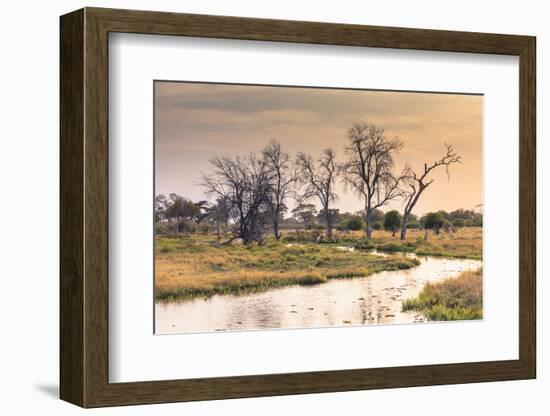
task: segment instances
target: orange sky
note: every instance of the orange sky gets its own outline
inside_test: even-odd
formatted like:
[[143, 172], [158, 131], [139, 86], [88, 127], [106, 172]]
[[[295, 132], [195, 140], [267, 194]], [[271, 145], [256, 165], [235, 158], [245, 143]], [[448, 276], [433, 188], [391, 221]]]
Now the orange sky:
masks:
[[[452, 166], [449, 181], [443, 167], [433, 174], [434, 182], [424, 193], [413, 212], [417, 214], [443, 209], [448, 211], [460, 208], [473, 209], [482, 202], [482, 119], [483, 97], [479, 95], [438, 94], [336, 89], [279, 87], [170, 82], [155, 82], [155, 115], [156, 193], [176, 193], [194, 200], [205, 199], [204, 190], [198, 184], [201, 173], [209, 170], [208, 160], [215, 155], [233, 155], [259, 151], [272, 139], [278, 140], [285, 151], [293, 156], [299, 151], [311, 153], [316, 158], [325, 147], [334, 147], [341, 162], [348, 129], [354, 121], [373, 123], [384, 128], [389, 136], [398, 136], [404, 143], [403, 149], [395, 158], [397, 173], [407, 163], [417, 170], [441, 157], [445, 152], [444, 142], [451, 143], [464, 162]], [[353, 212], [363, 208], [363, 202], [339, 182], [337, 186], [338, 200], [334, 205], [342, 211]], [[396, 201], [383, 209], [402, 209], [402, 201]]]

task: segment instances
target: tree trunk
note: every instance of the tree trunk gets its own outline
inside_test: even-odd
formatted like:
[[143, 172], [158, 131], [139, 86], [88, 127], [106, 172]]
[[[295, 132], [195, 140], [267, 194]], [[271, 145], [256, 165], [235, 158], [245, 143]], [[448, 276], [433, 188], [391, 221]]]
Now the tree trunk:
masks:
[[397, 228], [394, 224], [392, 227], [392, 237], [395, 237]]
[[409, 219], [409, 214], [405, 214], [404, 213], [401, 228], [400, 240], [406, 240], [407, 227]]
[[278, 219], [274, 219], [273, 224], [274, 231], [274, 235], [277, 241], [280, 240], [281, 234], [280, 236], [279, 229], [279, 224]]
[[407, 226], [406, 222], [405, 224], [404, 222], [401, 227], [400, 240], [406, 240]]
[[177, 239], [178, 236], [179, 228], [179, 220], [180, 219], [176, 218], [175, 223], [174, 235]]
[[369, 241], [372, 237], [372, 218], [371, 220], [372, 213], [370, 209], [366, 208], [365, 211], [365, 220], [366, 224], [365, 231], [365, 236]]
[[332, 239], [332, 225], [331, 216], [327, 205], [324, 210], [325, 210], [325, 218], [327, 225], [327, 237], [330, 239]]
[[425, 229], [424, 241], [428, 241], [428, 229]]

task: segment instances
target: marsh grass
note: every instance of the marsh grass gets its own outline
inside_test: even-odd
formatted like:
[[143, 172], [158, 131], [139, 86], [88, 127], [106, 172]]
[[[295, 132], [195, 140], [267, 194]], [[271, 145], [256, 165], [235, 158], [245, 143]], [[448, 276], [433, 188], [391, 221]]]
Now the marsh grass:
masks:
[[401, 257], [380, 257], [364, 251], [350, 252], [338, 249], [335, 245], [307, 243], [289, 246], [286, 242], [268, 240], [264, 246], [245, 246], [241, 244], [220, 245], [214, 240], [203, 237], [192, 237], [180, 239], [157, 239], [155, 260], [156, 278], [155, 287], [156, 299], [162, 301], [180, 300], [198, 297], [208, 297], [218, 294], [239, 294], [255, 292], [288, 285], [306, 285], [321, 284], [330, 279], [364, 277], [380, 271], [405, 269], [417, 266], [418, 260]]
[[[196, 236], [180, 238], [157, 238], [155, 245], [155, 295], [157, 300], [165, 301], [212, 296], [216, 294], [239, 294], [255, 292], [288, 285], [308, 285], [325, 283], [329, 279], [364, 277], [381, 271], [407, 269], [415, 266], [419, 262], [401, 256], [381, 257], [368, 253], [374, 249], [381, 251], [415, 253], [419, 255], [428, 255], [476, 259], [482, 259], [482, 228], [463, 228], [454, 233], [430, 234], [428, 241], [423, 241], [424, 231], [409, 230], [406, 242], [383, 231], [375, 231], [371, 240], [364, 240], [361, 231], [338, 234], [333, 241], [322, 244], [312, 243], [309, 234], [285, 232], [282, 240], [267, 239], [263, 246], [254, 245], [246, 246], [239, 243], [221, 246], [213, 236]], [[434, 309], [433, 316], [452, 312]], [[338, 246], [354, 247], [355, 251], [339, 250]]]
[[375, 249], [381, 251], [414, 253], [420, 255], [425, 255], [474, 259], [481, 260], [483, 247], [482, 232], [482, 227], [474, 227], [470, 228], [463, 228], [454, 233], [448, 233], [442, 232], [438, 235], [430, 231], [428, 241], [424, 241], [424, 231], [418, 230], [408, 230], [406, 241], [401, 241], [398, 236], [392, 237], [389, 233], [382, 231], [374, 231], [373, 237], [370, 241], [362, 240], [360, 235], [351, 236], [347, 237], [347, 243], [352, 245], [359, 249]]
[[413, 310], [418, 311], [425, 315], [430, 320], [442, 321], [455, 320], [470, 320], [482, 318], [482, 268], [475, 271], [470, 271], [464, 272], [456, 278], [450, 278], [438, 283], [428, 283], [416, 298], [408, 299], [403, 301], [403, 311]]

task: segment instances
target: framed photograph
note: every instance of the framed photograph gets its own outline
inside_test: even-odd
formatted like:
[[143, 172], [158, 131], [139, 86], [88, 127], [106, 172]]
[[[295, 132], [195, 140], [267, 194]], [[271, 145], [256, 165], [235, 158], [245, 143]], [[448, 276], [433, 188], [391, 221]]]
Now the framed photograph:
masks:
[[61, 399], [85, 407], [93, 407], [524, 379], [536, 378], [535, 37], [91, 8], [84, 8], [61, 17], [61, 351]]

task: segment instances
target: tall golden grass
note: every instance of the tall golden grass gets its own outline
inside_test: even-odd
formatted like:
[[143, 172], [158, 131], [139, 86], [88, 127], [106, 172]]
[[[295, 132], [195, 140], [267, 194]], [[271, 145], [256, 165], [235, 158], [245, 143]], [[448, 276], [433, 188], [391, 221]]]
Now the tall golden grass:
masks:
[[440, 282], [426, 284], [420, 294], [415, 298], [403, 301], [403, 310], [415, 310], [421, 312], [430, 320], [464, 320], [481, 319], [483, 314], [482, 301], [483, 296], [482, 279], [482, 268], [475, 271], [468, 271], [464, 272], [455, 278], [450, 278]]
[[483, 232], [481, 227], [471, 227], [457, 230], [455, 233], [441, 231], [438, 235], [431, 231], [428, 232], [428, 240], [424, 242], [424, 231], [418, 230], [408, 230], [407, 239], [403, 241], [399, 239], [399, 236], [392, 237], [390, 233], [383, 231], [374, 231], [372, 239], [367, 242], [363, 241], [361, 232], [354, 232], [341, 237], [348, 240], [361, 242], [367, 245], [365, 247], [384, 251], [407, 252], [413, 252], [420, 255], [428, 255], [461, 258], [482, 259], [483, 242], [482, 235]]
[[404, 269], [416, 266], [417, 261], [400, 256], [392, 257], [380, 257], [364, 251], [349, 252], [332, 245], [308, 243], [293, 245], [269, 240], [266, 245], [245, 247], [241, 244], [222, 246], [204, 237], [195, 237], [182, 239], [156, 239], [155, 267], [156, 275], [155, 289], [157, 300], [168, 300], [183, 299], [200, 296], [208, 297], [216, 294], [239, 293], [263, 290], [275, 287], [296, 284], [321, 284], [329, 279], [367, 276], [378, 271]]
[[[338, 233], [333, 244], [316, 244], [311, 241], [311, 236], [303, 233], [285, 232], [280, 242], [269, 238], [264, 246], [245, 246], [241, 244], [220, 245], [214, 236], [189, 236], [182, 238], [157, 238], [155, 245], [155, 287], [157, 300], [171, 300], [227, 293], [238, 293], [263, 290], [284, 285], [299, 284], [318, 284], [325, 283], [328, 279], [367, 276], [380, 271], [414, 267], [416, 261], [402, 256], [381, 257], [370, 254], [369, 249], [393, 252], [411, 252], [421, 255], [429, 255], [482, 259], [482, 228], [463, 228], [454, 233], [429, 233], [428, 241], [424, 241], [424, 231], [409, 230], [406, 242], [384, 231], [375, 231], [371, 240], [364, 240], [362, 232]], [[342, 250], [339, 246], [357, 249], [353, 252]]]

